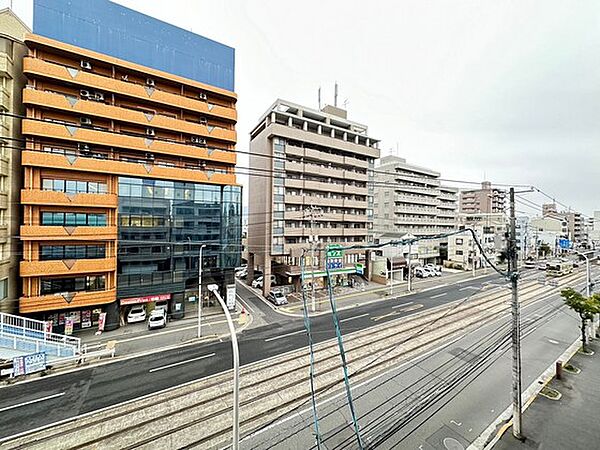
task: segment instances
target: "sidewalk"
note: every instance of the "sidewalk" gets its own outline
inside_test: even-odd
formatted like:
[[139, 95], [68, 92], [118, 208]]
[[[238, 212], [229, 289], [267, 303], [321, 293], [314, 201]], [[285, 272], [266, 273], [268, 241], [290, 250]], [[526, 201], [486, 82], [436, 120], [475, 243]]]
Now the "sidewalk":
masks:
[[[197, 313], [193, 310], [188, 317], [176, 320], [170, 320], [165, 328], [160, 330], [148, 330], [146, 323], [128, 324], [122, 326], [116, 330], [104, 332], [100, 335], [95, 335], [95, 329], [87, 330], [76, 334], [82, 341], [88, 351], [103, 349], [113, 340], [116, 346], [115, 356], [122, 356], [151, 351], [164, 347], [189, 344], [199, 341], [197, 337]], [[226, 319], [219, 307], [207, 307], [203, 309], [202, 324], [202, 342], [220, 339], [229, 335], [229, 331]], [[244, 310], [244, 315], [239, 307], [232, 315], [237, 334], [252, 325], [253, 318], [248, 311]]]
[[[365, 282], [364, 287], [334, 287], [334, 295], [339, 307], [357, 306], [390, 297], [390, 286], [372, 282]], [[444, 286], [473, 279], [472, 271], [460, 271], [445, 269], [441, 277], [422, 279], [416, 278], [412, 279], [412, 291], [408, 292], [407, 281], [395, 282], [391, 291], [393, 298], [398, 297]], [[288, 314], [302, 316], [302, 300], [301, 293], [293, 293], [286, 296], [289, 302], [287, 306], [278, 308], [278, 310]], [[317, 310], [327, 310], [329, 301], [327, 289], [321, 289], [314, 292], [317, 304]], [[475, 278], [491, 275], [493, 271], [478, 269]], [[311, 293], [307, 290], [307, 301], [310, 302]]]
[[597, 339], [588, 347], [596, 353], [590, 356], [578, 352], [569, 360], [570, 365], [582, 371], [578, 374], [571, 373], [563, 369], [562, 381], [554, 379], [546, 386], [560, 393], [560, 398], [552, 399], [545, 395], [549, 389], [544, 389], [525, 412], [523, 416], [523, 435], [527, 438], [522, 442], [512, 437], [512, 428], [508, 429], [494, 447], [494, 450], [525, 449], [587, 449], [600, 448], [600, 429], [598, 416], [600, 409], [600, 345]]

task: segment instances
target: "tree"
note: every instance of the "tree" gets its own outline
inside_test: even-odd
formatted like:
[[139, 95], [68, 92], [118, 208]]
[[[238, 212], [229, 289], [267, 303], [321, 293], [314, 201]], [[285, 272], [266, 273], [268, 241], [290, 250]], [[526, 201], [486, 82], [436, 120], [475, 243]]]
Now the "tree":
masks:
[[539, 246], [538, 251], [538, 256], [547, 257], [551, 252], [552, 251], [550, 247], [547, 243], [543, 243]]
[[582, 346], [584, 351], [586, 351], [587, 338], [586, 337], [586, 326], [587, 320], [591, 320], [594, 314], [600, 313], [600, 294], [595, 294], [588, 298], [572, 288], [566, 288], [561, 291], [561, 296], [563, 297], [565, 304], [579, 315], [581, 319]]

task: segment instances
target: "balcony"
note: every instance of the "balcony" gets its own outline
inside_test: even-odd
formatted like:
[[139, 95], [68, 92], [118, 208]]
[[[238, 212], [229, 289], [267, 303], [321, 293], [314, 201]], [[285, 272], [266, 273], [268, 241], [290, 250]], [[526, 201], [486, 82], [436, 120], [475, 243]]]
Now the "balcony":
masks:
[[344, 179], [348, 180], [359, 181], [368, 182], [369, 176], [365, 173], [360, 173], [353, 171], [348, 170], [344, 171]]
[[79, 241], [102, 240], [117, 240], [117, 226], [96, 227], [92, 226], [51, 226], [29, 225], [21, 225], [20, 230], [21, 240], [34, 240], [38, 241], [65, 240], [71, 241], [75, 240]]
[[343, 236], [363, 236], [367, 236], [368, 232], [367, 228], [344, 228], [343, 231]]
[[[352, 208], [366, 209], [367, 207], [367, 201], [365, 200], [357, 200], [343, 199], [343, 207]], [[340, 201], [338, 198], [338, 202]]]
[[224, 150], [216, 150], [179, 143], [156, 140], [140, 136], [133, 136], [79, 127], [80, 126], [27, 119], [23, 119], [22, 124], [22, 134], [31, 135], [54, 139], [59, 139], [77, 143], [86, 143], [129, 150], [137, 150], [144, 153], [151, 152], [159, 154], [170, 155], [220, 162], [228, 164], [236, 164], [236, 152]]
[[438, 210], [434, 207], [425, 207], [411, 206], [402, 204], [395, 207], [395, 213], [408, 213], [428, 215], [438, 215]]
[[394, 194], [394, 202], [399, 203], [408, 203], [422, 205], [431, 205], [436, 206], [438, 203], [437, 199], [427, 196], [420, 195], [400, 194]]
[[25, 189], [21, 191], [21, 203], [31, 205], [64, 206], [115, 208], [118, 206], [118, 196], [113, 194], [93, 194], [85, 193], [73, 194], [44, 190], [33, 190]]
[[9, 174], [9, 161], [3, 157], [0, 157], [0, 175], [4, 176], [8, 176]]
[[8, 207], [9, 202], [8, 201], [8, 194], [0, 193], [0, 209], [7, 209]]
[[344, 164], [349, 166], [363, 168], [367, 169], [368, 167], [368, 163], [365, 159], [365, 161], [355, 158], [347, 156], [343, 156], [343, 162]]
[[286, 171], [297, 172], [303, 173], [305, 169], [304, 166], [306, 166], [302, 163], [290, 161], [286, 161], [285, 164], [285, 169]]
[[20, 261], [20, 277], [26, 277], [63, 275], [72, 275], [90, 273], [95, 273], [112, 272], [116, 271], [116, 258], [105, 258], [101, 259], [89, 259], [67, 260], [37, 261]]
[[303, 148], [291, 145], [287, 144], [289, 145], [286, 145], [285, 150], [286, 154], [296, 156], [303, 157], [304, 155], [304, 150]]
[[366, 214], [354, 214], [344, 213], [343, 216], [343, 220], [347, 222], [367, 222], [368, 218]]
[[333, 191], [337, 192], [341, 192], [342, 188], [342, 185], [338, 185], [330, 183], [325, 182], [317, 181], [304, 180], [304, 189], [322, 191], [329, 192]]
[[362, 195], [366, 196], [368, 192], [367, 187], [362, 187], [351, 185], [344, 185], [343, 188], [343, 192], [347, 194], [351, 194]]
[[[221, 106], [156, 89], [148, 91], [147, 86], [128, 82], [79, 70], [71, 71], [65, 66], [26, 56], [23, 60], [23, 72], [31, 78], [36, 77], [50, 78], [70, 85], [75, 84], [82, 89], [98, 90], [108, 93], [115, 93], [147, 102], [154, 102], [170, 107], [174, 105], [186, 110], [235, 122], [237, 118], [237, 113], [235, 109]], [[207, 86], [207, 90], [215, 89]]]
[[289, 237], [299, 237], [306, 236], [310, 235], [310, 230], [305, 230], [305, 228], [303, 227], [285, 227], [284, 230], [284, 236]]
[[174, 131], [216, 139], [236, 144], [236, 131], [218, 127], [211, 127], [158, 114], [154, 115], [90, 100], [78, 100], [73, 106], [65, 95], [31, 89], [23, 89], [23, 103], [42, 107], [77, 113], [79, 115], [105, 118], [121, 122], [125, 122], [145, 127], [151, 126], [158, 129]]
[[175, 167], [165, 167], [153, 164], [139, 163], [111, 160], [97, 159], [85, 157], [74, 157], [35, 151], [22, 151], [22, 165], [70, 170], [75, 170], [83, 172], [105, 173], [114, 175], [182, 181], [223, 185], [236, 185], [236, 176], [232, 173], [210, 173], [210, 171], [198, 170]]
[[334, 164], [344, 164], [344, 157], [339, 155], [321, 151], [309, 148], [305, 148], [305, 157], [309, 159], [318, 160]]
[[116, 300], [116, 289], [93, 292], [75, 292], [64, 296], [60, 294], [26, 297], [19, 298], [19, 313], [29, 313], [58, 310], [63, 309], [72, 309], [112, 303]]

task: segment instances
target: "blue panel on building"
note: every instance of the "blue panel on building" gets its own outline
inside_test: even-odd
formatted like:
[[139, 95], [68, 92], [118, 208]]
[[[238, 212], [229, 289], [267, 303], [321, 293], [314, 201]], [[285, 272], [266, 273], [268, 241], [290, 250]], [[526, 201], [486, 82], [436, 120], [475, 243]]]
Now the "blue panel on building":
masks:
[[235, 50], [230, 47], [106, 0], [34, 0], [33, 30], [36, 34], [132, 62], [233, 91], [234, 87], [234, 68]]

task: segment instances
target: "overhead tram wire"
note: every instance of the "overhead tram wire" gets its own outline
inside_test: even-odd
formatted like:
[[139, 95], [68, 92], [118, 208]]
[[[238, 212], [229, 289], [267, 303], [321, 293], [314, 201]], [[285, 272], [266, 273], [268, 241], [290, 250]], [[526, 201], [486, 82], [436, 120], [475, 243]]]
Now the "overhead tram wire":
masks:
[[[90, 127], [75, 123], [58, 122], [39, 118], [34, 118], [12, 113], [4, 112], [0, 112], [0, 117], [2, 115], [21, 119], [66, 126], [82, 129], [89, 130]], [[201, 147], [195, 146], [201, 148], [258, 157], [287, 161], [287, 157], [283, 156], [260, 154], [234, 149], [226, 149], [214, 147]], [[402, 176], [428, 182], [442, 181], [450, 183], [475, 185], [480, 186], [482, 182], [478, 181], [437, 178], [431, 178], [419, 176], [401, 174]], [[99, 131], [120, 136], [147, 137], [141, 134], [125, 134], [104, 129]], [[530, 187], [530, 185], [518, 185], [503, 183], [492, 183], [493, 186], [504, 187]], [[376, 169], [366, 169], [376, 174], [393, 175], [401, 175], [395, 172], [380, 171]], [[171, 143], [175, 143], [169, 139], [153, 137], [152, 140]], [[7, 138], [3, 137], [3, 139], [7, 139], [15, 141], [27, 142], [27, 139], [11, 138]], [[185, 143], [175, 142], [176, 144], [185, 145], [190, 145]], [[68, 147], [68, 145], [61, 143], [61, 147]], [[78, 147], [71, 145], [74, 150]], [[32, 150], [23, 148], [23, 150]], [[255, 168], [246, 168], [252, 170]]]

